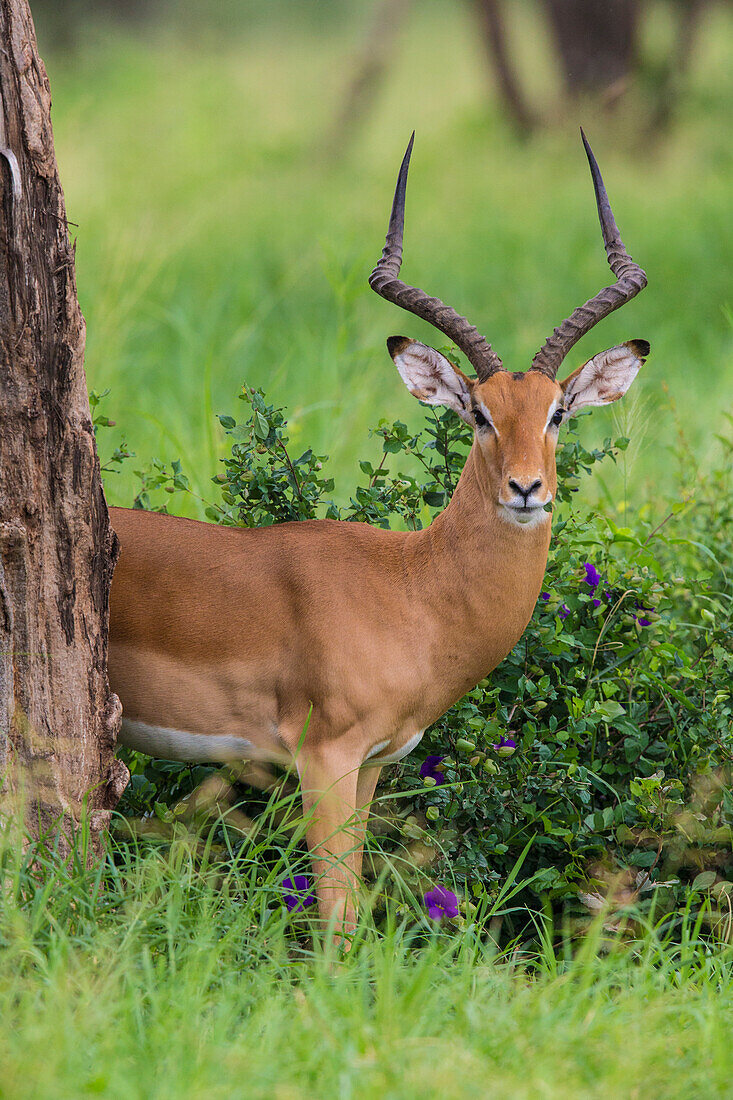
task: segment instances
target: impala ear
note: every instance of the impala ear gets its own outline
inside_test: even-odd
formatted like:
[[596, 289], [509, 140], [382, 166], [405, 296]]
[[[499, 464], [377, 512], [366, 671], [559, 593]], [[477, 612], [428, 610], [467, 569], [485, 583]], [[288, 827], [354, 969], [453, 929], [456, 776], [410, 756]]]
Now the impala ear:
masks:
[[564, 396], [564, 404], [570, 414], [574, 414], [584, 407], [602, 405], [614, 402], [624, 396], [650, 352], [650, 345], [646, 340], [636, 339], [599, 353], [560, 383]]
[[471, 413], [471, 395], [473, 381], [437, 351], [430, 347], [402, 336], [394, 336], [387, 340], [388, 349], [402, 378], [411, 394], [423, 402], [432, 405], [443, 405], [452, 409], [467, 422], [473, 424]]

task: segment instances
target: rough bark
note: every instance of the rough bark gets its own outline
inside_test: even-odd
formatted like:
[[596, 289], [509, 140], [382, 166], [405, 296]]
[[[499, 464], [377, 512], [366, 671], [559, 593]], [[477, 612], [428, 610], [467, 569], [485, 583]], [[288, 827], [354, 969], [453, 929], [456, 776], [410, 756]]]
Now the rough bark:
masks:
[[49, 81], [37, 51], [35, 33], [27, 0], [0, 0], [0, 358], [0, 772], [4, 777], [4, 806], [10, 805], [9, 791], [23, 796], [29, 830], [36, 836], [59, 831], [67, 838], [87, 805], [94, 844], [127, 782], [127, 769], [113, 756], [120, 711], [119, 701], [109, 691], [106, 669], [109, 590], [117, 549], [104, 498], [83, 369], [85, 326], [77, 301], [74, 260], [53, 146]]

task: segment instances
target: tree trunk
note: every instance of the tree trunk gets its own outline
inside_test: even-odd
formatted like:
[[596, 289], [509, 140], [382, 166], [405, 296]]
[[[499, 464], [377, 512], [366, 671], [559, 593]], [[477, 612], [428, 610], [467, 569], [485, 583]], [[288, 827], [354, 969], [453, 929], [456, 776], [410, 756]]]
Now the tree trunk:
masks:
[[345, 147], [353, 141], [366, 114], [373, 104], [399, 40], [400, 33], [411, 8], [412, 0], [380, 0], [375, 9], [367, 35], [359, 54], [354, 60], [350, 69], [351, 75], [348, 87], [344, 90], [340, 108], [326, 142], [326, 155], [332, 157], [341, 156]]
[[509, 56], [502, 10], [497, 0], [474, 0], [474, 4], [480, 24], [482, 37], [490, 64], [494, 70], [499, 91], [509, 118], [519, 133], [526, 136], [534, 129], [535, 121], [523, 94], [521, 86]]
[[638, 0], [545, 0], [555, 43], [558, 51], [566, 89], [570, 95], [601, 91], [628, 76], [635, 62], [636, 38], [642, 6]]
[[48, 78], [37, 52], [35, 33], [27, 0], [0, 0], [0, 397], [0, 773], [4, 778], [4, 808], [15, 804], [9, 793], [22, 797], [29, 831], [36, 836], [61, 833], [63, 851], [87, 804], [94, 847], [128, 779], [127, 770], [113, 755], [120, 714], [119, 700], [110, 693], [106, 672], [109, 590], [117, 549], [104, 498], [83, 369], [85, 330], [76, 295], [74, 259], [54, 153]]
[[675, 4], [677, 20], [676, 32], [674, 45], [667, 58], [666, 64], [658, 78], [657, 84], [653, 94], [654, 108], [651, 114], [649, 129], [652, 134], [664, 129], [668, 126], [678, 103], [690, 66], [698, 35], [701, 18], [707, 5], [707, 0], [678, 0]]

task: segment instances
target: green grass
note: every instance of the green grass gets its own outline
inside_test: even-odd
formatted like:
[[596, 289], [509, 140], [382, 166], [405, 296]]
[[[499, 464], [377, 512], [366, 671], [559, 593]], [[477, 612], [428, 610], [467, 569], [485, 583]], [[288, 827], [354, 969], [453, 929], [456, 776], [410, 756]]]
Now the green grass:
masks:
[[[90, 387], [113, 389], [106, 406], [141, 461], [180, 458], [199, 493], [212, 497], [211, 478], [226, 447], [214, 413], [231, 411], [242, 382], [263, 386], [272, 400], [291, 409], [294, 439], [332, 455], [346, 496], [358, 459], [378, 450], [366, 435], [382, 416], [419, 422], [421, 413], [400, 382], [384, 348], [385, 336], [402, 331], [429, 341], [443, 336], [374, 296], [365, 280], [381, 250], [395, 176], [410, 130], [417, 129], [407, 214], [405, 275], [466, 312], [486, 332], [510, 368], [524, 368], [555, 324], [608, 280], [587, 168], [576, 126], [581, 120], [592, 138], [626, 243], [649, 273], [649, 290], [594, 330], [569, 356], [567, 371], [602, 348], [636, 335], [650, 339], [654, 353], [633, 394], [616, 410], [598, 411], [584, 431], [598, 441], [612, 432], [615, 416], [635, 441], [620, 474], [594, 488], [609, 504], [657, 496], [679, 443], [670, 404], [677, 404], [696, 462], [708, 463], [733, 380], [728, 265], [731, 243], [728, 186], [732, 157], [726, 126], [733, 87], [728, 59], [731, 13], [716, 8], [704, 25], [686, 97], [671, 133], [661, 142], [644, 135], [639, 96], [614, 117], [583, 107], [526, 145], [514, 140], [490, 91], [467, 6], [434, 4], [413, 15], [366, 125], [330, 157], [323, 150], [367, 19], [313, 25], [302, 16], [262, 18], [239, 34], [197, 37], [183, 28], [151, 31], [143, 38], [98, 32], [75, 58], [49, 56], [59, 163], [71, 218], [78, 223], [78, 290], [88, 325], [87, 373]], [[537, 94], [547, 74], [548, 54], [530, 10], [518, 3], [513, 34]], [[129, 504], [133, 494], [132, 472], [107, 480], [110, 502]], [[100, 444], [107, 455], [114, 432]]]
[[105, 873], [105, 890], [98, 890], [100, 871], [89, 874], [6, 847], [4, 900], [0, 916], [0, 1098], [57, 1100], [94, 1094], [119, 1098], [340, 1097], [385, 1098], [492, 1096], [501, 1097], [719, 1097], [728, 1095], [733, 1067], [733, 956], [730, 949], [708, 950], [691, 925], [683, 929], [678, 948], [659, 940], [652, 929], [631, 945], [602, 950], [599, 927], [593, 927], [572, 961], [545, 947], [498, 956], [467, 926], [425, 930], [423, 921], [389, 921], [378, 936], [367, 918], [351, 955], [340, 963], [288, 931], [288, 919], [246, 858], [231, 874], [207, 875], [183, 838], [166, 853], [122, 848]]

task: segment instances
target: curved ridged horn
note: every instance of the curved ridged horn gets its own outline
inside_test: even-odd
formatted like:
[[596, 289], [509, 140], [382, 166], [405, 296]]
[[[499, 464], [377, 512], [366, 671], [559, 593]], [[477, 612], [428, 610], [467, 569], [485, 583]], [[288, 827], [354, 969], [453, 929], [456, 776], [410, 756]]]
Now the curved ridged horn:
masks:
[[476, 370], [479, 380], [483, 381], [502, 367], [502, 361], [482, 335], [462, 316], [437, 298], [431, 297], [421, 290], [406, 284], [398, 278], [402, 261], [405, 200], [408, 169], [415, 136], [413, 132], [400, 168], [385, 244], [381, 257], [369, 278], [369, 284], [380, 296], [427, 321], [446, 335], [461, 349]]
[[601, 320], [615, 310], [629, 301], [647, 285], [647, 277], [643, 269], [630, 258], [620, 237], [599, 168], [582, 128], [581, 135], [589, 163], [594, 186], [600, 223], [608, 262], [617, 280], [614, 285], [604, 288], [594, 297], [578, 308], [555, 330], [535, 356], [530, 369], [540, 370], [554, 380], [563, 359], [576, 342]]

